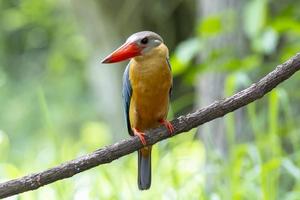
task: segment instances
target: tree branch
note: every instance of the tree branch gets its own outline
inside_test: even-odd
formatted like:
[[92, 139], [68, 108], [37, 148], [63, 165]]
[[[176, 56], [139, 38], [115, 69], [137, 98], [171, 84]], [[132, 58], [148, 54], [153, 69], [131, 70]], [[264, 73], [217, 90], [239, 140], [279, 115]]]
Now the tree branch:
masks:
[[[290, 77], [300, 69], [300, 53], [299, 53], [282, 64], [278, 66], [271, 72], [256, 83], [228, 98], [215, 102], [208, 106], [173, 120], [171, 123], [174, 125], [175, 133], [171, 136], [164, 127], [160, 127], [147, 131], [147, 136], [146, 138], [147, 144], [154, 144], [166, 138], [171, 137], [190, 130], [193, 128], [217, 118], [224, 116], [226, 114], [244, 106], [262, 97], [279, 84]], [[76, 174], [105, 163], [109, 163], [119, 158], [135, 151], [143, 146], [137, 137], [133, 137], [105, 147], [104, 147], [84, 156], [78, 158], [64, 163], [60, 165], [42, 172], [32, 174], [5, 182], [0, 183], [0, 198], [4, 198], [10, 196], [31, 190], [34, 190], [40, 187], [72, 176]]]

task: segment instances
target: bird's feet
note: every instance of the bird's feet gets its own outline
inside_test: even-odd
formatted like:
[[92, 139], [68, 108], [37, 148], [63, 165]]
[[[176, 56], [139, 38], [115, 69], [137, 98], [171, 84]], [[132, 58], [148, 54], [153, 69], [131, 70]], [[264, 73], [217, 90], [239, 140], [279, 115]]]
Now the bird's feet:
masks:
[[143, 132], [138, 131], [136, 128], [132, 128], [132, 129], [134, 133], [134, 135], [137, 135], [144, 146], [146, 146], [145, 133]]
[[160, 123], [165, 126], [168, 130], [170, 135], [172, 135], [173, 134], [175, 130], [174, 131], [174, 126], [167, 120], [162, 119], [158, 121], [160, 122], [158, 123]]

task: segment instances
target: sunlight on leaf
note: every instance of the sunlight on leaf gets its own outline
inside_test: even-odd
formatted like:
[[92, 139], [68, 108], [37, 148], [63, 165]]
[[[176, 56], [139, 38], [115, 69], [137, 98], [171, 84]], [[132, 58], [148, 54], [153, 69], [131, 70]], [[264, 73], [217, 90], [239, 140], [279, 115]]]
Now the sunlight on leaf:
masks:
[[222, 31], [223, 27], [222, 26], [222, 16], [220, 15], [211, 15], [213, 16], [206, 17], [203, 19], [198, 27], [198, 31], [197, 29], [198, 34], [204, 37], [217, 35], [218, 34]]
[[4, 30], [9, 31], [14, 31], [22, 27], [26, 22], [24, 15], [17, 9], [9, 9], [5, 11], [2, 14], [2, 21]]
[[180, 43], [177, 47], [174, 54], [172, 56], [170, 60], [172, 68], [172, 72], [175, 76], [183, 72], [188, 66], [189, 62], [199, 54], [202, 48], [202, 44], [200, 40], [197, 38], [191, 38], [187, 40], [184, 40], [186, 41]]
[[288, 159], [284, 159], [282, 163], [283, 167], [295, 178], [299, 180], [300, 180], [300, 171], [299, 167], [295, 165], [292, 161]]
[[269, 54], [273, 53], [276, 49], [278, 41], [278, 36], [277, 32], [270, 28], [266, 28], [263, 33], [258, 37], [254, 40], [254, 49], [259, 52], [267, 54]]
[[258, 35], [263, 28], [266, 22], [267, 12], [267, 0], [250, 0], [248, 1], [247, 2], [245, 8], [243, 20], [244, 20], [244, 29], [248, 37], [252, 38]]

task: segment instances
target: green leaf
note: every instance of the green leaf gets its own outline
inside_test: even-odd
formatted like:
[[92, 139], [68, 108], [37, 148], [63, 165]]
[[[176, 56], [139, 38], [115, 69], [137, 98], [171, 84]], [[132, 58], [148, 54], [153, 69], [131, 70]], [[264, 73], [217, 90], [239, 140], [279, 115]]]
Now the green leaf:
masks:
[[174, 75], [177, 75], [183, 72], [188, 66], [191, 60], [200, 53], [201, 48], [202, 50], [202, 45], [201, 41], [197, 38], [191, 38], [184, 41], [179, 44], [170, 60], [172, 67], [172, 71]]
[[221, 32], [222, 32], [222, 17], [219, 15], [212, 15], [203, 19], [199, 26], [198, 27], [198, 34], [204, 37], [217, 35], [218, 34]]
[[294, 164], [290, 159], [284, 159], [282, 163], [283, 167], [287, 170], [287, 172], [291, 174], [295, 179], [300, 180], [300, 171], [299, 167]]
[[277, 33], [274, 29], [270, 28], [267, 28], [260, 36], [255, 39], [253, 45], [255, 50], [258, 52], [266, 54], [270, 54], [274, 52], [276, 49], [278, 42], [279, 37]]
[[283, 32], [294, 32], [298, 34], [300, 34], [300, 25], [299, 21], [296, 20], [288, 17], [279, 17], [271, 23], [272, 27], [273, 28], [278, 32], [282, 33]]
[[26, 22], [25, 17], [21, 11], [17, 9], [7, 9], [9, 10], [5, 10], [2, 14], [2, 18], [0, 22], [1, 23], [3, 28], [8, 31], [15, 31], [19, 29], [24, 26]]
[[244, 16], [243, 18], [244, 22], [244, 28], [245, 32], [248, 37], [252, 38], [258, 35], [263, 28], [266, 22], [267, 14], [267, 0], [250, 0], [252, 1], [248, 1], [245, 7]]

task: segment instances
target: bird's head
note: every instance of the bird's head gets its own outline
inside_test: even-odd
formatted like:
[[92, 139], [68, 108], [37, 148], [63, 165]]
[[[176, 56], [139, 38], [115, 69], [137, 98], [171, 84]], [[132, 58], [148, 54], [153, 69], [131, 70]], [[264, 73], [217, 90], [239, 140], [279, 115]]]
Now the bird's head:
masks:
[[143, 32], [139, 32], [135, 33], [128, 38], [125, 43], [109, 55], [102, 60], [102, 63], [113, 63], [122, 61], [138, 56], [146, 55], [147, 53], [151, 52], [151, 50], [157, 47], [162, 43], [163, 43], [163, 39], [157, 34], [151, 31], [141, 31]]

